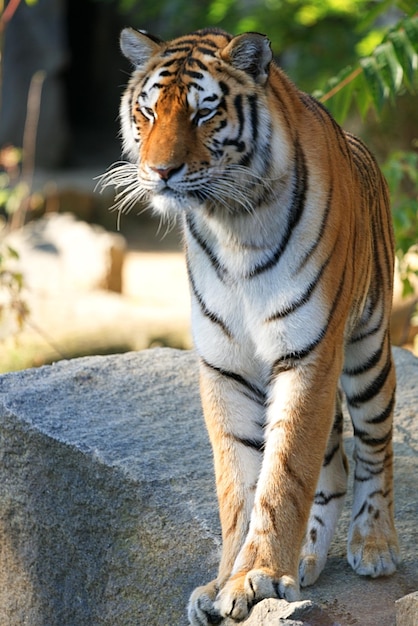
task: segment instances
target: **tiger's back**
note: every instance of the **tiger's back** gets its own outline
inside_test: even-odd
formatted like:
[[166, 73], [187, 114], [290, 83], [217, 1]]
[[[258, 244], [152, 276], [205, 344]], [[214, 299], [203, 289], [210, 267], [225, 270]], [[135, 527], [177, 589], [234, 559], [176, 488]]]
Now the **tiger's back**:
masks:
[[273, 62], [268, 39], [255, 33], [233, 37], [221, 31], [204, 30], [166, 43], [128, 29], [122, 32], [121, 49], [136, 67], [120, 106], [125, 153], [131, 161], [112, 170], [104, 180], [123, 188], [118, 197], [120, 210], [128, 209], [137, 198], [147, 201], [160, 216], [179, 215], [182, 220], [192, 302], [192, 325], [196, 348], [200, 356], [202, 405], [213, 450], [224, 547], [217, 579], [193, 592], [188, 611], [191, 624], [207, 624], [226, 616], [243, 620], [253, 603], [265, 597], [298, 598], [299, 584], [313, 584], [322, 569], [346, 492], [347, 464], [342, 444], [342, 417], [338, 387], [341, 381], [354, 427], [356, 464], [353, 513], [349, 534], [348, 559], [358, 573], [374, 576], [391, 574], [396, 567], [398, 546], [393, 522], [391, 425], [394, 404], [395, 376], [390, 349], [389, 324], [393, 265], [393, 244], [387, 188], [373, 157], [359, 140], [343, 131], [317, 101], [297, 89]]

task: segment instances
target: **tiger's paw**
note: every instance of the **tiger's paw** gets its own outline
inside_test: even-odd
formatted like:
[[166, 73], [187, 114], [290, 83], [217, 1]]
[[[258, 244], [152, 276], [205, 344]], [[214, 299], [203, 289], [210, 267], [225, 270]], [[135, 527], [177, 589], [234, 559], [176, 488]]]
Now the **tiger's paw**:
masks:
[[189, 621], [192, 626], [206, 626], [214, 624], [218, 624], [222, 621], [222, 617], [215, 607], [214, 603], [218, 590], [216, 579], [206, 585], [196, 588], [191, 595], [188, 607], [188, 617]]
[[234, 576], [229, 580], [219, 594], [215, 602], [215, 607], [222, 617], [228, 617], [238, 621], [244, 620], [248, 615], [253, 605], [262, 600], [268, 598], [281, 598], [291, 602], [299, 600], [299, 587], [297, 582], [293, 577], [284, 575], [278, 579], [274, 577], [270, 571], [265, 569], [253, 569], [246, 573], [241, 573]]
[[326, 561], [326, 557], [314, 553], [306, 554], [302, 554], [299, 566], [299, 578], [301, 587], [306, 587], [315, 583], [324, 568]]
[[367, 532], [360, 524], [353, 524], [349, 531], [348, 552], [347, 557], [349, 563], [357, 574], [372, 577], [389, 576], [395, 572], [400, 559], [399, 556], [399, 547], [395, 529], [388, 529], [386, 533], [373, 528]]

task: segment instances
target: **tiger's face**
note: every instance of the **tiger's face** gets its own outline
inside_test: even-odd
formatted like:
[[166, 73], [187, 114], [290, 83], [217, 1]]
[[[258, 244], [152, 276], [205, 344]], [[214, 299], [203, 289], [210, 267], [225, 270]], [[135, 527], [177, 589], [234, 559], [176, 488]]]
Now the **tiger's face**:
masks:
[[222, 31], [200, 31], [165, 44], [144, 34], [128, 28], [121, 33], [121, 49], [136, 68], [121, 102], [121, 116], [124, 151], [136, 169], [137, 192], [161, 214], [170, 214], [199, 206], [209, 208], [223, 206], [229, 211], [249, 209], [247, 198], [251, 189], [261, 181], [270, 166], [269, 149], [271, 134], [271, 121], [267, 112], [265, 89], [271, 52], [268, 40], [262, 35], [248, 34], [233, 38]]

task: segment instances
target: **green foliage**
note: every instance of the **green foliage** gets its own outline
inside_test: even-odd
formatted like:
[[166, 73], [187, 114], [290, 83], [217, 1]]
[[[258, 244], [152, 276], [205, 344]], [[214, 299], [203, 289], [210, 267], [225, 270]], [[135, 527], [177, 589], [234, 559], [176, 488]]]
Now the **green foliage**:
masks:
[[23, 204], [28, 198], [30, 191], [28, 183], [20, 178], [20, 170], [22, 159], [22, 150], [13, 146], [6, 146], [0, 150], [0, 207], [8, 217], [16, 213], [21, 209]]
[[406, 89], [413, 92], [417, 82], [418, 54], [418, 15], [405, 18], [386, 33], [381, 44], [376, 47], [370, 56], [360, 58], [356, 67], [349, 66], [343, 70], [335, 77], [330, 80], [321, 92], [316, 92], [315, 96], [324, 102], [338, 121], [342, 124], [350, 109], [354, 100], [363, 119], [371, 108], [375, 109], [377, 113], [381, 112], [385, 103], [389, 100], [393, 104], [397, 95]]
[[[234, 34], [246, 31], [265, 32], [271, 40], [274, 54], [294, 81], [304, 90], [312, 91], [322, 84], [327, 85], [315, 95], [322, 97], [339, 121], [343, 121], [349, 110], [352, 100], [356, 102], [363, 116], [373, 106], [380, 111], [383, 104], [388, 98], [393, 99], [400, 89], [413, 87], [415, 75], [418, 31], [415, 0], [381, 0], [373, 2], [366, 0], [246, 0], [203, 0], [197, 4], [186, 0], [118, 0], [119, 10], [128, 15], [129, 23], [135, 27], [148, 29], [166, 39], [192, 30], [208, 26], [218, 26]], [[389, 26], [406, 17], [391, 30]], [[336, 77], [326, 83], [330, 75]]]
[[246, 31], [255, 31], [264, 33], [271, 39], [274, 54], [295, 82], [303, 89], [310, 91], [346, 65], [355, 61], [355, 46], [362, 38], [363, 34], [357, 30], [358, 22], [366, 18], [369, 0], [245, 0], [203, 0], [192, 3], [186, 0], [119, 0], [118, 5], [121, 11], [129, 14], [126, 18], [133, 27], [148, 30], [164, 38], [170, 38], [200, 28], [210, 26], [219, 27], [234, 34]]
[[0, 241], [0, 327], [4, 331], [6, 325], [6, 335], [9, 334], [8, 324], [4, 324], [7, 314], [7, 321], [17, 325], [17, 330], [21, 330], [29, 312], [27, 305], [22, 295], [23, 283], [23, 275], [18, 271], [12, 269], [14, 263], [19, 257], [17, 252], [11, 247]]
[[[30, 311], [22, 295], [23, 283], [23, 275], [14, 268], [15, 264], [19, 257], [18, 253], [4, 241], [3, 235], [6, 231], [6, 227], [3, 223], [3, 233], [0, 231], [0, 330], [9, 335], [10, 323], [20, 331]], [[9, 217], [20, 210], [23, 202], [27, 199], [29, 192], [28, 185], [24, 181], [14, 182], [18, 179], [19, 167], [21, 160], [21, 150], [14, 147], [9, 146], [0, 150], [0, 206]]]
[[394, 225], [398, 261], [403, 287], [403, 296], [411, 295], [414, 291], [410, 278], [414, 274], [418, 276], [418, 270], [411, 267], [408, 258], [408, 252], [412, 249], [418, 249], [418, 152], [397, 151], [392, 153], [382, 168], [388, 183], [391, 197], [393, 221]]

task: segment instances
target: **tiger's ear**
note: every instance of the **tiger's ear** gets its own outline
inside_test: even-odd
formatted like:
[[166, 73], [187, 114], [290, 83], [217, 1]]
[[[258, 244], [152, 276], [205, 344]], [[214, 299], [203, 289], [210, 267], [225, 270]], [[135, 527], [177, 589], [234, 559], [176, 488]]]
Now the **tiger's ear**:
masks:
[[137, 31], [131, 28], [126, 28], [121, 32], [120, 41], [120, 47], [123, 54], [137, 68], [143, 66], [151, 57], [155, 53], [159, 50], [163, 41], [149, 34], [145, 31]]
[[226, 61], [231, 63], [235, 67], [244, 71], [251, 75], [258, 84], [265, 84], [268, 76], [268, 69], [272, 58], [272, 54], [270, 42], [266, 36], [258, 33], [245, 33], [234, 37], [221, 53], [221, 57]]

